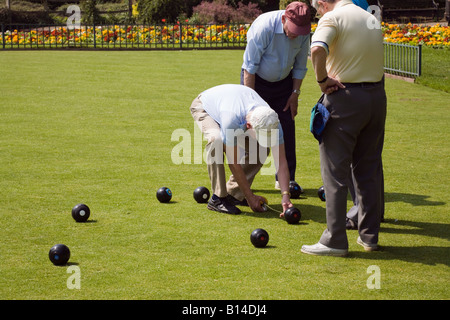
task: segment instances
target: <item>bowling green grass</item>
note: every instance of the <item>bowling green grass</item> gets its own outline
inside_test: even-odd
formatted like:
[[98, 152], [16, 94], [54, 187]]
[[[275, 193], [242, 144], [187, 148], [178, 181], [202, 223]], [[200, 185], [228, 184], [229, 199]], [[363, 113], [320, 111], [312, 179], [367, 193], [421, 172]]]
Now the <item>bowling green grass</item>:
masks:
[[[0, 52], [0, 220], [1, 230], [0, 253], [0, 299], [141, 299], [160, 300], [211, 299], [215, 300], [382, 299], [449, 299], [450, 264], [449, 222], [450, 93], [387, 78], [388, 111], [384, 155], [386, 213], [380, 236], [381, 251], [368, 253], [356, 244], [357, 231], [348, 231], [349, 256], [345, 258], [311, 256], [300, 253], [300, 245], [316, 243], [326, 226], [325, 205], [317, 196], [317, 190], [322, 184], [319, 167], [318, 144], [309, 132], [309, 112], [320, 95], [311, 67], [302, 87], [299, 115], [296, 119], [298, 165], [297, 180], [305, 190], [303, 197], [292, 202], [302, 211], [302, 219], [300, 225], [289, 225], [274, 212], [254, 213], [244, 206], [242, 215], [232, 216], [206, 210], [206, 205], [194, 203], [192, 192], [199, 185], [210, 187], [205, 163], [194, 164], [194, 153], [187, 157], [189, 163], [177, 165], [172, 162], [172, 150], [181, 140], [171, 141], [173, 131], [189, 133], [194, 141], [194, 123], [188, 109], [192, 101], [203, 89], [225, 83], [238, 83], [243, 51], [138, 52], [64, 51]], [[273, 189], [274, 177], [269, 174], [257, 176], [253, 185], [255, 193], [266, 197], [274, 209], [280, 209], [280, 194]], [[69, 266], [55, 267], [48, 259], [48, 250], [56, 243], [65, 243], [71, 250]], [[266, 249], [255, 249], [250, 242], [250, 232], [257, 228], [265, 228], [271, 236]], [[83, 202], [91, 208], [89, 223], [76, 223], [71, 216], [71, 207]], [[173, 200], [167, 204], [158, 203], [155, 194], [160, 186], [172, 188]], [[379, 279], [380, 290], [368, 288]]]

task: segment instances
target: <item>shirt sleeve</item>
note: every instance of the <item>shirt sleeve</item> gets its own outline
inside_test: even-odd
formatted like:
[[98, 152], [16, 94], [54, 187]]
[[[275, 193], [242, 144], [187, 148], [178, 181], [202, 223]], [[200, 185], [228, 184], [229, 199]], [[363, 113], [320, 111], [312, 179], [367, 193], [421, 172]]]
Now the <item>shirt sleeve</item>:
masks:
[[263, 55], [270, 43], [271, 39], [271, 33], [267, 30], [258, 25], [253, 25], [249, 30], [247, 34], [247, 43], [246, 48], [244, 52], [244, 60], [242, 68], [251, 74], [255, 74], [258, 70], [261, 59]]
[[337, 33], [337, 29], [333, 19], [324, 15], [319, 21], [319, 23], [312, 37], [311, 49], [313, 47], [319, 46], [324, 48], [328, 55], [330, 45], [332, 44], [335, 38]]
[[301, 43], [302, 48], [296, 57], [295, 60], [293, 68], [292, 75], [294, 79], [304, 79], [306, 75], [307, 71], [307, 66], [306, 68], [309, 51], [309, 45], [310, 37], [309, 35], [302, 37], [304, 38], [302, 44]]

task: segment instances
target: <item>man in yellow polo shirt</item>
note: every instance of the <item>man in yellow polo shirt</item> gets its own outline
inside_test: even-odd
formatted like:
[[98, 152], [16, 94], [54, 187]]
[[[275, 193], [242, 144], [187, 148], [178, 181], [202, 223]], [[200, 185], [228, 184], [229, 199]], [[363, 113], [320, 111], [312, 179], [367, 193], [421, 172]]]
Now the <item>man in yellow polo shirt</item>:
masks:
[[348, 252], [348, 241], [346, 233], [346, 216], [348, 183], [351, 167], [353, 171], [356, 194], [360, 206], [358, 214], [358, 225], [359, 235], [357, 242], [367, 251], [377, 250], [382, 200], [380, 193], [383, 184], [381, 157], [383, 147], [386, 112], [386, 96], [384, 88], [383, 49], [383, 37], [379, 25], [373, 15], [357, 6], [350, 0], [313, 0], [312, 4], [322, 17], [312, 38], [311, 55], [317, 81], [324, 95], [323, 103], [330, 112], [330, 118], [323, 133], [323, 139], [319, 146], [322, 175], [326, 197], [327, 227], [317, 244], [302, 246], [301, 252], [316, 255], [346, 256]]

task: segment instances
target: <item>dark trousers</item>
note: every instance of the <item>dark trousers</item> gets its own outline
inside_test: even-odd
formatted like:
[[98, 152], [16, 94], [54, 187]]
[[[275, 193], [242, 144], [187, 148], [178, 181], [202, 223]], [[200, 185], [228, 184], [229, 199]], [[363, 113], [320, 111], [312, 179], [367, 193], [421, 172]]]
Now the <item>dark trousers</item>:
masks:
[[[286, 78], [277, 82], [270, 82], [263, 79], [257, 75], [255, 75], [255, 90], [269, 105], [278, 115], [283, 132], [286, 156], [290, 175], [290, 180], [295, 182], [296, 162], [296, 152], [295, 129], [295, 122], [292, 118], [290, 110], [283, 111], [292, 92], [293, 81], [291, 73]], [[244, 84], [244, 70], [241, 70], [241, 84]]]
[[386, 97], [384, 89], [384, 81], [379, 83], [361, 86], [348, 84], [347, 88], [325, 96], [324, 104], [330, 112], [330, 118], [323, 134], [323, 141], [319, 144], [322, 175], [326, 197], [326, 206], [327, 228], [323, 233], [319, 242], [329, 247], [339, 249], [348, 249], [348, 240], [346, 234], [346, 215], [350, 170], [352, 170], [355, 193], [359, 204], [358, 217], [358, 230], [362, 241], [371, 244], [377, 243], [383, 205], [380, 193], [383, 188], [382, 152], [384, 141], [384, 135], [386, 112]]

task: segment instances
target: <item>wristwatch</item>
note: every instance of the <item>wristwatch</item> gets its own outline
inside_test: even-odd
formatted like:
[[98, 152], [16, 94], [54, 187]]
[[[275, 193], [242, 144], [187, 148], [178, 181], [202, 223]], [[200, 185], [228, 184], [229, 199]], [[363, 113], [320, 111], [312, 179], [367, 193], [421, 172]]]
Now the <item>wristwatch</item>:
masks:
[[298, 89], [294, 89], [292, 92], [297, 94], [300, 95], [300, 91], [301, 93], [300, 89], [296, 90]]

